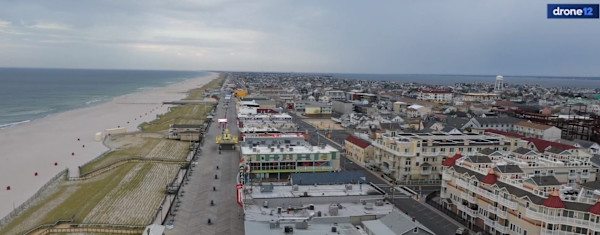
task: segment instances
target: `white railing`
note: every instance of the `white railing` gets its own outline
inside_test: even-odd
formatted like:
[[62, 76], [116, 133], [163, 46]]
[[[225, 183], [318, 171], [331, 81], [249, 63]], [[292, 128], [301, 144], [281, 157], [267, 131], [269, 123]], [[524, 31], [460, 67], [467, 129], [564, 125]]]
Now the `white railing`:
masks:
[[484, 224], [490, 227], [492, 227], [497, 231], [504, 234], [508, 233], [508, 226], [505, 226], [499, 223], [497, 222], [499, 221], [495, 221], [486, 217], [484, 217]]
[[458, 186], [466, 189], [470, 189], [470, 187], [474, 187], [470, 185], [465, 181], [459, 178], [456, 178], [456, 181], [455, 181], [457, 185]]
[[509, 231], [509, 230], [508, 226], [505, 226], [501, 224], [496, 222], [494, 227], [496, 231], [497, 231], [503, 234], [507, 234]]
[[546, 223], [559, 224], [574, 226], [586, 228], [592, 230], [600, 230], [600, 223], [598, 223], [587, 220], [571, 217], [566, 217], [555, 215], [550, 215], [539, 212], [534, 210], [528, 207], [526, 211], [526, 216], [533, 219], [546, 222]]
[[550, 230], [545, 228], [541, 228], [540, 233], [540, 235], [582, 235], [577, 233], [572, 232], [568, 232], [559, 230]]
[[432, 171], [430, 170], [421, 170], [421, 175], [430, 175]]
[[576, 179], [577, 177], [577, 173], [569, 173], [568, 178], [569, 179]]
[[495, 207], [491, 205], [488, 205], [488, 211], [497, 215], [498, 217], [502, 218], [507, 219], [507, 211], [504, 211], [499, 208]]
[[505, 206], [510, 209], [514, 209], [513, 210], [517, 209], [518, 203], [509, 199], [507, 199], [483, 189], [469, 184], [465, 181], [458, 178], [456, 180], [457, 185], [461, 187], [465, 188], [478, 194], [492, 201], [498, 202], [499, 203]]
[[411, 157], [417, 155], [414, 153], [402, 153], [396, 150], [390, 148], [384, 145], [379, 143], [376, 141], [372, 142], [372, 146], [373, 145], [381, 150], [391, 153], [396, 156]]
[[448, 173], [445, 171], [443, 171], [442, 174], [442, 179], [446, 181], [450, 181], [452, 178], [453, 177], [452, 174]]
[[590, 173], [588, 172], [586, 173], [582, 173], [580, 177], [583, 179], [588, 179], [590, 177]]
[[496, 221], [493, 220], [487, 217], [482, 218], [484, 219], [484, 224], [490, 227], [494, 227]]
[[464, 212], [470, 216], [473, 217], [478, 217], [478, 211], [470, 208], [468, 206], [462, 205], [463, 204], [459, 202], [457, 203], [456, 204], [458, 209]]
[[468, 194], [463, 192], [462, 194], [461, 192], [461, 198], [465, 199], [466, 200], [471, 203], [477, 204], [477, 198], [473, 196], [471, 196]]

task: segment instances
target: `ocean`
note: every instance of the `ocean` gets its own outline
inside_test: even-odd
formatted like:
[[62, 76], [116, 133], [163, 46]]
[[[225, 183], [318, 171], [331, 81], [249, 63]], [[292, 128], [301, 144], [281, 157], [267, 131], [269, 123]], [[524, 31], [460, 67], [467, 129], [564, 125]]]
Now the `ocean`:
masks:
[[[336, 74], [330, 74], [335, 77], [357, 80], [386, 81], [394, 81], [400, 83], [408, 83], [415, 82], [423, 84], [440, 85], [453, 85], [456, 83], [482, 83], [493, 84], [495, 83], [496, 75], [423, 75], [419, 74], [415, 75], [407, 74], [349, 74], [340, 73]], [[600, 89], [600, 77], [555, 77], [533, 76], [503, 76], [503, 80], [505, 84], [520, 85], [538, 85], [549, 88], [554, 87], [562, 87], [585, 88]]]
[[105, 70], [83, 69], [43, 69], [21, 68], [0, 68], [0, 129], [32, 121], [52, 114], [93, 105], [108, 101], [115, 97], [144, 90], [162, 87], [189, 79], [208, 75], [208, 72], [194, 71], [167, 71], [145, 70]]

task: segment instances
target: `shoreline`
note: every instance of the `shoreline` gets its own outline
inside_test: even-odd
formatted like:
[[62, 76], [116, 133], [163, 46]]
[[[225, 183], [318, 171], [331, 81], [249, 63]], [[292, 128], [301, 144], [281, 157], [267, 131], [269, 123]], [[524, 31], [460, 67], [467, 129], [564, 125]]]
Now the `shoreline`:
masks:
[[3, 144], [0, 148], [0, 156], [4, 163], [0, 167], [0, 218], [5, 216], [36, 193], [46, 182], [67, 167], [71, 176], [78, 176], [78, 167], [93, 160], [110, 150], [103, 142], [94, 140], [95, 133], [111, 128], [123, 127], [127, 128], [127, 132], [134, 132], [139, 131], [138, 126], [144, 122], [149, 122], [156, 119], [157, 115], [166, 113], [172, 105], [162, 105], [162, 101], [172, 101], [184, 98], [190, 90], [201, 87], [218, 77], [218, 73], [211, 72], [205, 76], [188, 79], [151, 90], [143, 90], [115, 97], [109, 100], [86, 107], [78, 108], [54, 114], [23, 124], [0, 129], [0, 140]]

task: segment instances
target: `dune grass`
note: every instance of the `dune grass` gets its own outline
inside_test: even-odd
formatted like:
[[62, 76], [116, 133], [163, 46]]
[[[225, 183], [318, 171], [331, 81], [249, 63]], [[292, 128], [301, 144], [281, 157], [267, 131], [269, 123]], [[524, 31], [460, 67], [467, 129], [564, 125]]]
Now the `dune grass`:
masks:
[[[105, 174], [107, 175], [100, 179], [94, 180], [62, 183], [56, 192], [46, 198], [44, 202], [28, 209], [24, 213], [0, 230], [0, 234], [20, 234], [40, 224], [51, 224], [60, 219], [69, 219], [75, 216], [73, 220], [81, 222], [84, 217], [110, 192], [114, 186], [119, 184], [123, 177], [132, 169], [135, 164], [126, 164], [116, 169]], [[50, 204], [58, 204], [51, 209], [47, 209]]]
[[187, 104], [185, 105], [177, 106], [171, 108], [170, 112], [158, 116], [158, 118], [153, 121], [144, 123], [140, 125], [142, 131], [145, 132], [155, 133], [167, 131], [171, 124], [187, 124], [191, 123], [200, 124], [204, 123], [204, 120], [208, 111], [209, 113], [213, 106], [209, 104]]
[[201, 100], [205, 98], [204, 94], [207, 91], [218, 89], [221, 87], [225, 80], [225, 78], [223, 75], [219, 75], [219, 77], [213, 80], [201, 88], [198, 88], [190, 90], [187, 97], [183, 99], [186, 100]]
[[[179, 167], [175, 165], [166, 166], [148, 163], [127, 163], [88, 180], [62, 182], [55, 191], [46, 196], [43, 201], [29, 208], [0, 230], [0, 234], [20, 234], [41, 224], [51, 224], [60, 219], [67, 219], [74, 218], [74, 223], [80, 223], [93, 212], [102, 214], [109, 207], [114, 207], [117, 202], [122, 203], [124, 199], [131, 203], [131, 208], [123, 208], [123, 210], [134, 209], [146, 205], [159, 203], [164, 193], [163, 185], [176, 174]], [[127, 145], [120, 149], [107, 153], [96, 161], [82, 166], [82, 173], [89, 172], [124, 158], [137, 157], [142, 157], [151, 153], [155, 147], [162, 148], [154, 151], [158, 158], [168, 151], [170, 158], [179, 159], [184, 159], [190, 144], [177, 141], [136, 136], [143, 139], [135, 144]], [[176, 123], [187, 124], [202, 124], [206, 116], [204, 104], [176, 106], [169, 112], [160, 116], [157, 120], [141, 125], [143, 132], [157, 133], [167, 131], [170, 124]], [[225, 79], [222, 75], [201, 88], [191, 90], [186, 99], [204, 99], [204, 91], [218, 89], [223, 83]], [[139, 187], [160, 184], [161, 189], [154, 188], [147, 192]], [[125, 223], [134, 223], [139, 222], [139, 218], [129, 220], [125, 217], [121, 221]], [[130, 197], [132, 191], [140, 191], [133, 200], [119, 197]], [[111, 201], [118, 201], [114, 203], [110, 202], [100, 205], [101, 201], [106, 201], [109, 194]], [[148, 213], [148, 208], [139, 213]], [[92, 221], [86, 221], [92, 223], [95, 216], [91, 216]], [[159, 179], [166, 182], [154, 182]], [[207, 112], [213, 107], [206, 107]], [[148, 218], [154, 216], [143, 214]], [[161, 168], [152, 168], [159, 165]], [[131, 179], [124, 179], [131, 176]], [[134, 173], [130, 172], [135, 169]]]
[[147, 138], [139, 137], [142, 138], [141, 143], [121, 149], [109, 152], [105, 154], [97, 160], [84, 165], [81, 168], [81, 174], [85, 174], [89, 172], [118, 161], [123, 159], [135, 157], [142, 157], [148, 154], [161, 140], [156, 138]]

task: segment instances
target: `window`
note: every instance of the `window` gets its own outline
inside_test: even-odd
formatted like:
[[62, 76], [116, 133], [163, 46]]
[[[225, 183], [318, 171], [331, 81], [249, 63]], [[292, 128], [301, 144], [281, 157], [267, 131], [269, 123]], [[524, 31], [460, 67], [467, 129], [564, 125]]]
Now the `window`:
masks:
[[455, 148], [451, 148], [450, 147], [449, 152], [455, 152], [454, 149]]
[[416, 227], [413, 229], [413, 233], [418, 233], [419, 229], [420, 228]]
[[446, 149], [445, 148], [441, 148], [440, 151], [440, 152], [444, 153]]

